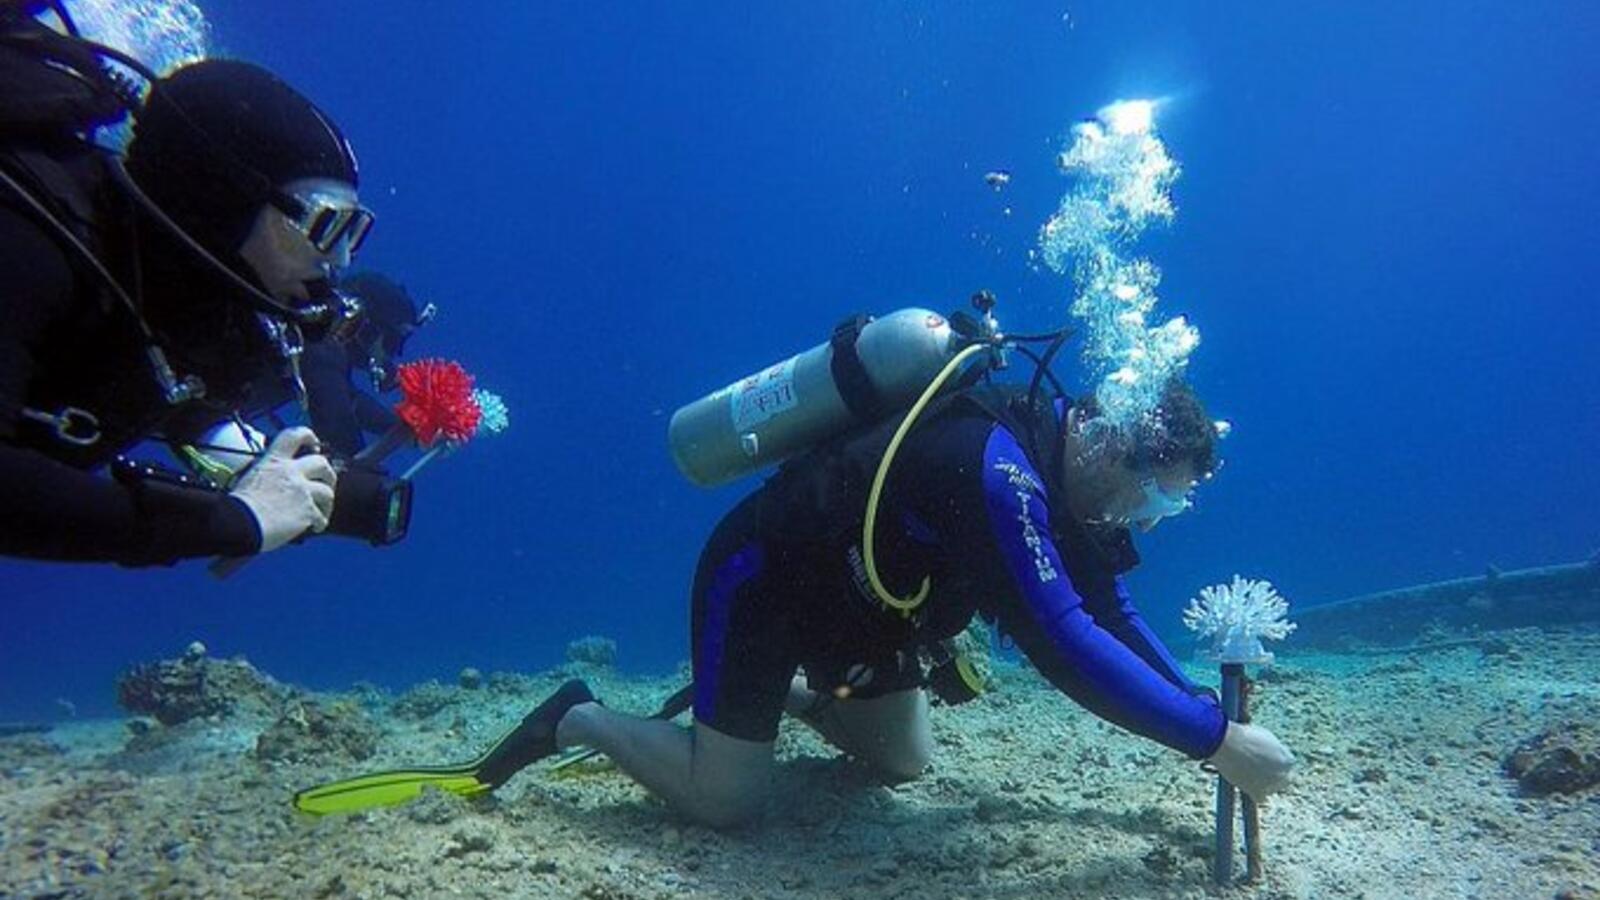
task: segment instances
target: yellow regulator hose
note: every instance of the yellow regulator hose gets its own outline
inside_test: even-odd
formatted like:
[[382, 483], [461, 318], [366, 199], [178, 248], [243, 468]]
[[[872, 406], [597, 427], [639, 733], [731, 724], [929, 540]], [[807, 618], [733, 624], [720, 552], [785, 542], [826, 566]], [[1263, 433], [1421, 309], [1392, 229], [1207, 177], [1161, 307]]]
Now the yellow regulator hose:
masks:
[[974, 344], [963, 349], [951, 359], [928, 385], [906, 415], [893, 436], [877, 469], [868, 498], [862, 536], [862, 551], [868, 583], [878, 599], [907, 618], [925, 600], [930, 588], [930, 579], [925, 576], [919, 589], [913, 596], [903, 599], [894, 596], [881, 581], [875, 563], [874, 536], [877, 511], [890, 466], [902, 442], [919, 416], [952, 374], [971, 356], [991, 349], [988, 344]]

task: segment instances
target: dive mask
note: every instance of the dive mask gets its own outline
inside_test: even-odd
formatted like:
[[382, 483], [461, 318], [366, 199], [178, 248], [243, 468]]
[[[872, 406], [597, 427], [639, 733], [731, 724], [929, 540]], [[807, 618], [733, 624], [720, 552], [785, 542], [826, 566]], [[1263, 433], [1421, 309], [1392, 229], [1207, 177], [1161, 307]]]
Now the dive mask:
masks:
[[1148, 532], [1162, 519], [1179, 515], [1192, 505], [1187, 492], [1181, 495], [1175, 496], [1164, 491], [1155, 477], [1147, 477], [1141, 481], [1140, 486], [1142, 497], [1140, 504], [1126, 515], [1128, 520], [1138, 524], [1141, 530]]
[[330, 254], [342, 245], [348, 254], [353, 257], [368, 235], [375, 220], [375, 214], [370, 210], [345, 198], [319, 192], [303, 194], [280, 193], [274, 203], [317, 251], [324, 255]]

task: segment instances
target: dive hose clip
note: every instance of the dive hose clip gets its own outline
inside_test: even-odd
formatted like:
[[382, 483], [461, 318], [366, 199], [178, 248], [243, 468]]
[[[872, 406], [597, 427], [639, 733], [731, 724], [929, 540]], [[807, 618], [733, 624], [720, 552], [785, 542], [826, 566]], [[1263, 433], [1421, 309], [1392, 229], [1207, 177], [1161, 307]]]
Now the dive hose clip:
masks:
[[103, 436], [98, 418], [92, 412], [73, 406], [66, 406], [58, 413], [52, 414], [24, 407], [19, 413], [25, 418], [51, 428], [56, 438], [65, 443], [81, 447], [88, 447], [97, 443]]
[[946, 705], [959, 705], [978, 698], [986, 690], [986, 679], [970, 658], [957, 647], [954, 640], [946, 639], [925, 647], [927, 669], [924, 679], [926, 687]]
[[438, 308], [436, 304], [432, 302], [427, 302], [422, 309], [416, 316], [413, 323], [414, 327], [420, 327], [427, 324], [437, 317], [438, 312]]
[[367, 374], [375, 393], [383, 393], [389, 385], [390, 371], [377, 360], [369, 360], [367, 367]]
[[204, 397], [206, 393], [205, 383], [197, 376], [191, 375], [180, 378], [170, 364], [163, 350], [155, 344], [151, 344], [146, 347], [146, 352], [163, 399], [168, 406], [178, 406]]
[[284, 361], [286, 366], [285, 373], [293, 388], [302, 410], [309, 412], [309, 395], [302, 375], [300, 363], [305, 347], [305, 341], [303, 333], [297, 324], [262, 313], [256, 314], [268, 338]]

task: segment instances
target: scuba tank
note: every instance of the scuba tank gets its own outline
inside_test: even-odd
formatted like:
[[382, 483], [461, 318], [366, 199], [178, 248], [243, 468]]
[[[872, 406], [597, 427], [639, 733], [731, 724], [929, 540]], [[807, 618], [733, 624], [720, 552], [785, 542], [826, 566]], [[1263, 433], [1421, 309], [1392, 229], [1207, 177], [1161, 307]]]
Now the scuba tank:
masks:
[[854, 426], [873, 423], [893, 411], [906, 408], [968, 342], [944, 316], [926, 309], [906, 308], [876, 319], [857, 315], [838, 326], [830, 340], [730, 384], [676, 410], [667, 431], [673, 457], [682, 474], [699, 487], [715, 487], [784, 460]]
[[[677, 467], [699, 487], [716, 486], [795, 455], [857, 426], [866, 426], [903, 411], [901, 422], [883, 453], [870, 487], [863, 519], [861, 546], [863, 568], [872, 593], [887, 607], [907, 617], [925, 600], [931, 585], [927, 576], [910, 596], [896, 597], [881, 581], [875, 559], [875, 522], [887, 476], [903, 439], [932, 400], [968, 361], [982, 359], [954, 382], [958, 389], [1006, 365], [1005, 349], [1014, 348], [1028, 356], [1037, 366], [1026, 397], [1033, 409], [1043, 379], [1048, 378], [1059, 394], [1065, 393], [1049, 370], [1050, 361], [1072, 333], [1068, 327], [1040, 335], [1003, 335], [993, 314], [995, 295], [982, 290], [970, 298], [977, 317], [958, 310], [948, 318], [920, 307], [901, 310], [877, 320], [858, 315], [837, 326], [830, 340], [714, 392], [675, 411], [669, 426], [669, 441]], [[1036, 342], [1050, 344], [1042, 358], [1021, 345]]]
[[[947, 318], [924, 308], [901, 309], [878, 320], [858, 315], [838, 325], [829, 341], [742, 379], [676, 410], [669, 425], [669, 441], [675, 462], [686, 477], [701, 487], [717, 486], [797, 454], [857, 426], [870, 425], [903, 410], [904, 418], [880, 460], [867, 502], [861, 540], [863, 569], [872, 592], [885, 607], [907, 617], [926, 599], [931, 585], [926, 576], [914, 594], [899, 598], [883, 584], [876, 566], [873, 534], [881, 492], [900, 442], [932, 399], [967, 361], [982, 358], [957, 385], [1006, 365], [1003, 348], [1019, 341], [1050, 341], [1051, 349], [1042, 360], [1025, 350], [1043, 373], [1069, 332], [1065, 329], [1044, 336], [1003, 336], [993, 315], [995, 295], [983, 290], [970, 298], [978, 316], [957, 311]], [[924, 683], [952, 705], [972, 699], [984, 690], [985, 676], [953, 641], [942, 641], [929, 656]]]

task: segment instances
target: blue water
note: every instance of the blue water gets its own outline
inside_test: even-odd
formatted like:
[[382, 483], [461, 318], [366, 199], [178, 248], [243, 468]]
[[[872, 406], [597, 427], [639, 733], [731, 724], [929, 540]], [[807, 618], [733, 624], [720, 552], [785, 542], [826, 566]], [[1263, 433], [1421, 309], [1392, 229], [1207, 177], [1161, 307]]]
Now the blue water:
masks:
[[[55, 718], [59, 696], [86, 713], [111, 712], [116, 671], [203, 639], [217, 655], [243, 654], [277, 677], [318, 687], [452, 677], [461, 667], [531, 670], [557, 663], [568, 640], [593, 632], [617, 639], [625, 669], [665, 671], [686, 655], [687, 586], [703, 536], [749, 484], [702, 492], [679, 477], [665, 449], [666, 420], [677, 405], [818, 341], [844, 313], [922, 305], [953, 310], [976, 288], [994, 289], [1009, 328], [1044, 329], [1063, 321], [1071, 285], [1026, 261], [1037, 231], [1066, 187], [1052, 163], [1071, 123], [1119, 97], [1165, 97], [1159, 128], [1183, 166], [1176, 222], [1143, 245], [1164, 270], [1164, 310], [1187, 313], [1205, 335], [1189, 371], [1214, 413], [1234, 421], [1224, 472], [1200, 492], [1198, 509], [1148, 535], [1133, 586], [1150, 618], [1170, 634], [1187, 597], [1236, 573], [1272, 579], [1292, 602], [1306, 604], [1431, 579], [1586, 557], [1596, 546], [1600, 488], [1600, 293], [1600, 10], [1580, 3], [1236, 5], [1222, 12], [1160, 3], [961, 3], [473, 4], [461, 12], [396, 15], [394, 3], [217, 0], [205, 5], [220, 50], [268, 65], [318, 100], [348, 131], [363, 162], [363, 195], [381, 219], [360, 263], [392, 274], [443, 310], [412, 349], [459, 359], [511, 405], [512, 428], [430, 468], [422, 479], [411, 538], [385, 551], [328, 539], [272, 554], [220, 585], [197, 563], [163, 571], [1, 562], [0, 718]], [[999, 194], [981, 176], [994, 167], [1015, 173]]]

